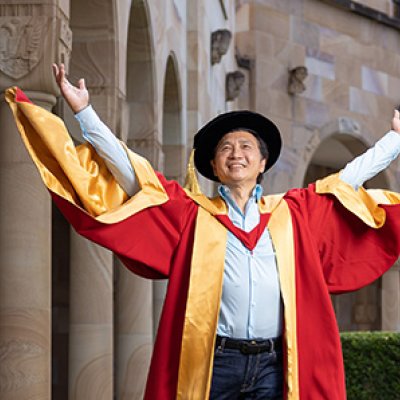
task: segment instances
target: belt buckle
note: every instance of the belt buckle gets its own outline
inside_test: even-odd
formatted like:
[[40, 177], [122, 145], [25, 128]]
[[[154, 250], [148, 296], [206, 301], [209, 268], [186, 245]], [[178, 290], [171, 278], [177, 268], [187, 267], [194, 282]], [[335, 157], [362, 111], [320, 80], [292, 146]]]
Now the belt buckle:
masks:
[[240, 347], [240, 351], [244, 354], [258, 354], [260, 351], [260, 349], [255, 341], [250, 341], [252, 342], [242, 342]]
[[275, 344], [274, 340], [270, 338], [266, 341], [268, 342], [264, 344], [259, 344], [254, 340], [253, 340], [249, 342], [242, 342], [240, 346], [240, 351], [244, 354], [259, 354], [259, 353], [267, 351], [269, 353], [273, 353], [275, 350]]

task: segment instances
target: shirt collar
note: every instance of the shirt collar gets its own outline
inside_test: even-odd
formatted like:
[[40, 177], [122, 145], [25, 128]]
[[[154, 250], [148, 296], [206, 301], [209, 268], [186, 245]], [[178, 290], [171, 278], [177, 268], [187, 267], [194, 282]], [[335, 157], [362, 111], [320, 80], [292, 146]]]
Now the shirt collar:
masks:
[[[231, 192], [228, 186], [224, 185], [219, 185], [218, 190], [218, 192], [223, 199], [228, 200], [226, 199], [231, 199]], [[258, 202], [261, 198], [263, 194], [263, 188], [260, 184], [256, 184], [252, 192], [251, 198], [256, 198], [254, 199]]]

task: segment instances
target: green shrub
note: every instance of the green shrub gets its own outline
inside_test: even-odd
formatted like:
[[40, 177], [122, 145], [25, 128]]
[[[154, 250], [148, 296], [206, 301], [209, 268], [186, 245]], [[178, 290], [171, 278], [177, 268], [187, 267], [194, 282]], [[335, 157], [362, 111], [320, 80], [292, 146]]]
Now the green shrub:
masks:
[[376, 332], [350, 332], [341, 334], [346, 377], [347, 396], [348, 400], [400, 400], [400, 333]]

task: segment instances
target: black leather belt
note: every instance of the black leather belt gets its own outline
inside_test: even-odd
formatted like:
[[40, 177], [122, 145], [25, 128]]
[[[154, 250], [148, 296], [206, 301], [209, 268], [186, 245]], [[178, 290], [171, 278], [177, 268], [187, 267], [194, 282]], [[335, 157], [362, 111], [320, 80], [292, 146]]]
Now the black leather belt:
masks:
[[217, 335], [216, 342], [216, 347], [222, 350], [225, 348], [231, 349], [235, 349], [239, 350], [243, 354], [256, 354], [265, 352], [269, 352], [271, 353], [275, 350], [282, 348], [282, 341], [281, 337], [269, 339], [253, 340], [233, 339]]

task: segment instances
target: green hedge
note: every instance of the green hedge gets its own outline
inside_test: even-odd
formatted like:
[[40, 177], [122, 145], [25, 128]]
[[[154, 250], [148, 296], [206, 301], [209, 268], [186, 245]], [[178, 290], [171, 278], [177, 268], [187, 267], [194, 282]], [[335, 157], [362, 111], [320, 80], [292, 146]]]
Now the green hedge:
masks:
[[400, 400], [400, 333], [376, 332], [350, 332], [341, 334], [346, 377], [347, 396], [348, 400]]

